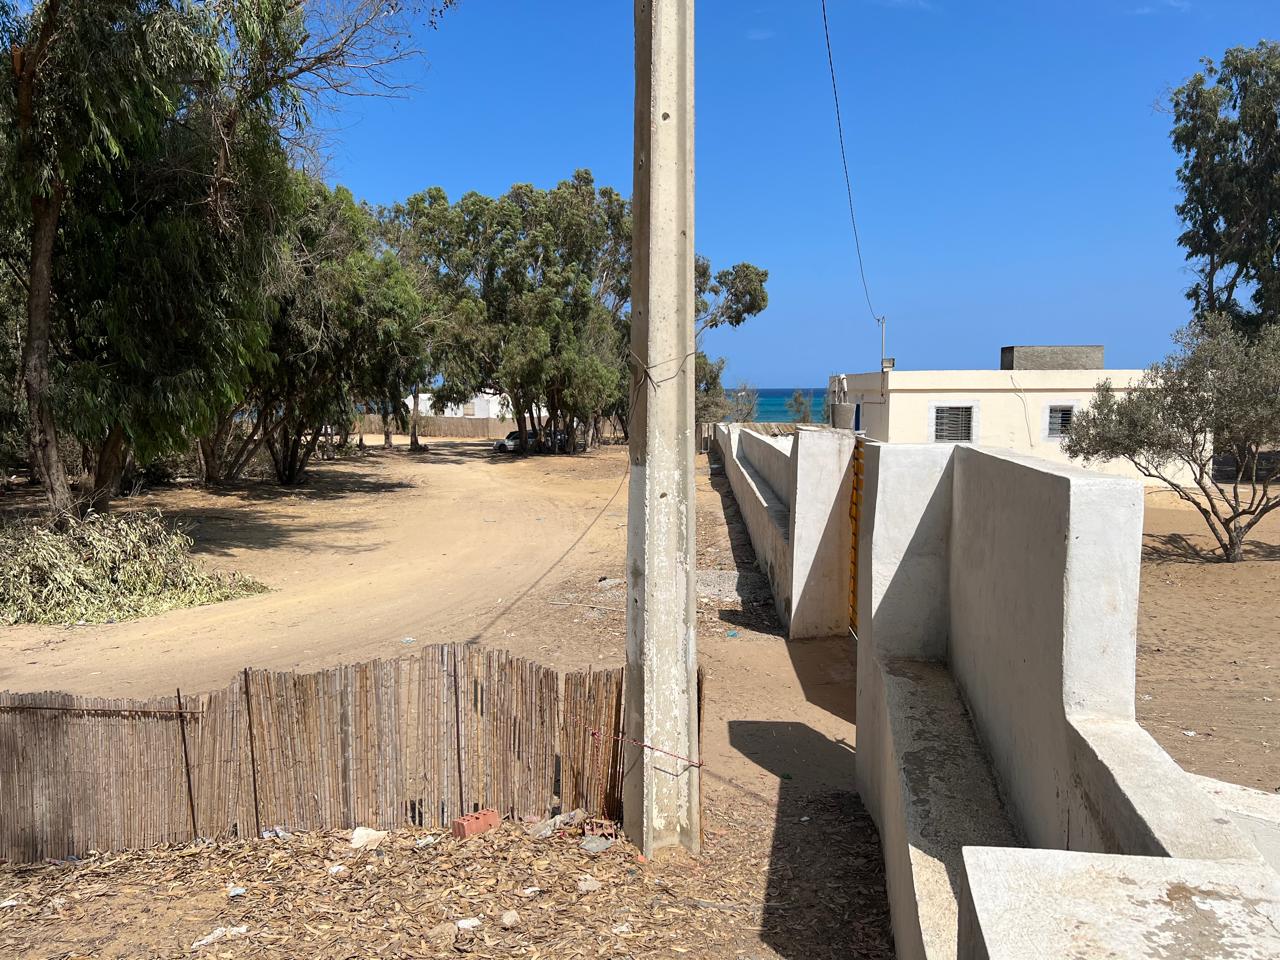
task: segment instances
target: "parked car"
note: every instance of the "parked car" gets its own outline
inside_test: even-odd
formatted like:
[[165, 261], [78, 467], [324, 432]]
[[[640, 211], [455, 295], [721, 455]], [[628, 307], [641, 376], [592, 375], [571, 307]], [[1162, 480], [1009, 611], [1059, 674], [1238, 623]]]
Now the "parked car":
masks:
[[[504, 438], [494, 441], [493, 450], [500, 453], [513, 453], [518, 451], [520, 447], [520, 431], [516, 430], [511, 432]], [[528, 446], [531, 450], [537, 446], [537, 432], [529, 429], [526, 433]]]

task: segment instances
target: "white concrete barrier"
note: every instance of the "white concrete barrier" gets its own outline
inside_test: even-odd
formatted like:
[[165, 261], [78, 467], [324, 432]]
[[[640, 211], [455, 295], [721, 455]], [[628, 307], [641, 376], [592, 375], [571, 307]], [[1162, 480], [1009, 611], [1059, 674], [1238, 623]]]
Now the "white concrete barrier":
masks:
[[1273, 960], [1280, 955], [1280, 876], [1244, 863], [1117, 856], [1043, 850], [1017, 850], [970, 847], [964, 851], [966, 885], [963, 892], [958, 936], [960, 960]]
[[744, 439], [758, 436], [735, 425], [721, 423], [717, 428], [717, 442], [722, 454], [725, 473], [750, 536], [758, 565], [769, 581], [778, 616], [784, 625], [789, 624], [792, 604], [792, 557], [788, 539], [789, 509], [761, 472], [749, 460], [743, 448]]
[[[956, 957], [956, 904], [964, 871], [962, 848], [1023, 844], [1047, 849], [1241, 863], [1265, 871], [1259, 849], [1134, 720], [1136, 624], [1142, 528], [1141, 484], [1005, 453], [965, 446], [867, 444], [864, 458], [864, 494], [859, 526], [858, 789], [881, 830], [899, 958]], [[939, 744], [948, 744], [948, 763], [937, 761]], [[954, 702], [966, 704], [964, 720], [956, 720]], [[955, 780], [979, 787], [965, 794]]]
[[802, 426], [791, 436], [770, 438], [733, 424], [717, 425], [717, 438], [728, 478], [750, 534], [759, 565], [770, 581], [777, 611], [792, 640], [845, 635], [848, 630], [849, 560], [851, 541], [849, 506], [852, 493], [852, 461], [855, 439], [851, 432]]

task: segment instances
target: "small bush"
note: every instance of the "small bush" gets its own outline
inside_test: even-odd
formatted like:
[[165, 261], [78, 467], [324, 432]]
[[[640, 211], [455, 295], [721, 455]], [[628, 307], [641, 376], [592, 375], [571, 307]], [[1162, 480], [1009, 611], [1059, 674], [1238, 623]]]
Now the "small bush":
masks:
[[142, 617], [174, 608], [206, 604], [264, 591], [264, 586], [242, 576], [205, 573], [190, 554], [192, 539], [163, 520], [158, 512], [92, 515], [82, 520], [68, 520], [62, 529], [38, 522], [16, 522], [0, 527], [0, 623], [61, 624], [83, 622], [97, 623]]

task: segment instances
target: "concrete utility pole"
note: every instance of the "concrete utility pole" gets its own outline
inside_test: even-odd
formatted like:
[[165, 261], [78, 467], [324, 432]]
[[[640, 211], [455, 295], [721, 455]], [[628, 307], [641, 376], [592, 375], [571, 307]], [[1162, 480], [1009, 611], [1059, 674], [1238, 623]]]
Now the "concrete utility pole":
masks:
[[693, 459], [694, 455], [694, 0], [635, 0], [636, 82], [633, 209], [632, 338], [633, 401], [630, 423], [630, 470], [628, 540], [628, 615], [626, 736], [658, 749], [625, 744], [624, 829], [646, 854], [677, 843], [696, 853], [700, 843], [699, 769], [683, 758], [698, 758], [695, 615], [696, 583]]

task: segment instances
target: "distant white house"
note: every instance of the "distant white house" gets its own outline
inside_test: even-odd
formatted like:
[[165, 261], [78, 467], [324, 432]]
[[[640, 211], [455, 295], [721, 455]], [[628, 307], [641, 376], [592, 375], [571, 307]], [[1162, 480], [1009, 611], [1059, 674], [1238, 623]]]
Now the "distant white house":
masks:
[[[878, 441], [896, 443], [966, 443], [1009, 450], [1061, 463], [1074, 463], [1062, 449], [1064, 434], [1076, 412], [1092, 404], [1098, 382], [1108, 378], [1119, 393], [1126, 392], [1140, 382], [1143, 370], [1105, 370], [1102, 346], [1081, 347], [1007, 347], [1002, 350], [1001, 369], [912, 371], [891, 369], [867, 373], [837, 375], [830, 377], [827, 400], [828, 420], [835, 426], [855, 429]], [[1141, 476], [1126, 460], [1090, 464], [1089, 469], [1129, 477]]]
[[[463, 404], [447, 406], [441, 416], [463, 418], [488, 419], [512, 419], [511, 404], [503, 394], [481, 392]], [[418, 413], [427, 416], [435, 415], [432, 405], [433, 396], [429, 393], [420, 393], [418, 401]], [[405, 405], [412, 409], [412, 396], [405, 398]]]

